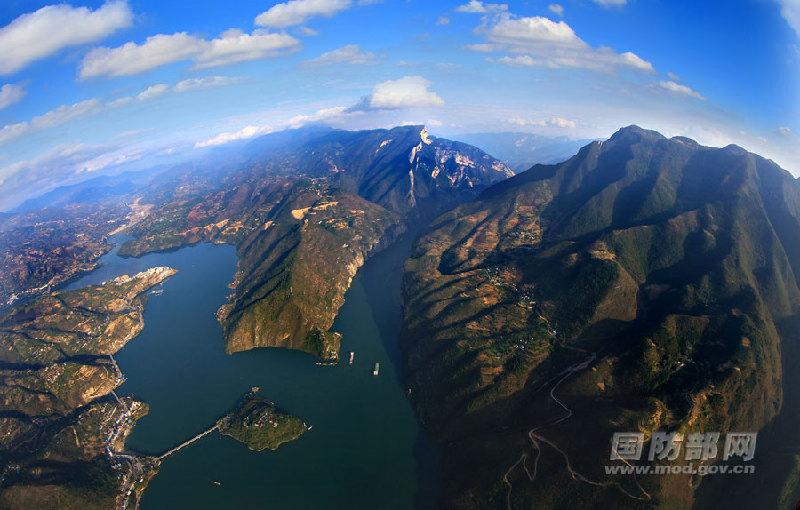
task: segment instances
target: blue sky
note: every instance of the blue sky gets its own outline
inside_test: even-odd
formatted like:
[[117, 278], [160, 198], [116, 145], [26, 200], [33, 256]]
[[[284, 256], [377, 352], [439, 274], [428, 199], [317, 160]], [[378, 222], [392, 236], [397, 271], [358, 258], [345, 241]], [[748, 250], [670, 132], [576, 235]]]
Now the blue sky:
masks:
[[708, 145], [738, 144], [773, 159], [796, 175], [800, 172], [800, 0], [719, 1], [581, 0], [508, 2], [392, 0], [188, 1], [129, 0], [53, 2], [25, 0], [4, 0], [0, 10], [0, 209], [5, 209], [34, 194], [104, 173], [198, 156], [210, 148], [277, 130], [318, 122], [349, 129], [385, 127], [406, 123], [426, 123], [434, 134], [457, 138], [459, 133], [482, 131], [518, 131], [576, 138], [607, 137], [621, 126], [634, 123], [672, 135], [686, 135]]

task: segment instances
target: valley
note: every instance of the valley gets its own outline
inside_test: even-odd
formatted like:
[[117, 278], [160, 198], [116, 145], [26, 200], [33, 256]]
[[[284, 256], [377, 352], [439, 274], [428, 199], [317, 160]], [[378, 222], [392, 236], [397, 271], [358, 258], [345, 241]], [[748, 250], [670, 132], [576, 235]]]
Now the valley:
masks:
[[[383, 480], [361, 496], [399, 509], [414, 505], [427, 508], [696, 507], [726, 488], [726, 479], [697, 484], [691, 477], [605, 475], [610, 437], [619, 430], [651, 431], [766, 430], [775, 422], [789, 430], [795, 422], [784, 410], [786, 357], [800, 303], [800, 184], [775, 164], [734, 146], [719, 149], [629, 126], [605, 141], [591, 142], [562, 164], [538, 165], [518, 174], [478, 148], [430, 136], [421, 125], [357, 132], [311, 129], [250, 142], [248, 161], [225, 168], [177, 168], [157, 175], [121, 200], [84, 204], [66, 216], [59, 207], [4, 218], [2, 234], [18, 238], [23, 229], [40, 244], [8, 244], [6, 260], [20, 267], [53, 259], [46, 273], [4, 286], [0, 376], [6, 468], [0, 498], [9, 503], [62, 501], [77, 508], [90, 498], [99, 508], [218, 503], [233, 483], [246, 506], [259, 499], [249, 488], [258, 472], [301, 472], [328, 492], [300, 498], [310, 504], [341, 504], [363, 479]], [[796, 489], [795, 465], [788, 461], [773, 471], [775, 500], [788, 501]], [[285, 485], [271, 502], [280, 506], [297, 500], [296, 484], [279, 475]], [[394, 478], [380, 467], [377, 452], [392, 456], [403, 468]], [[240, 480], [207, 478], [227, 461]], [[345, 437], [348, 445], [324, 463], [319, 456]], [[322, 468], [347, 463], [346, 479]], [[350, 350], [365, 370], [354, 373], [346, 358]], [[159, 306], [145, 313], [145, 292]], [[257, 385], [274, 402], [246, 391]], [[182, 401], [200, 404], [191, 411], [180, 410]], [[380, 361], [380, 377], [372, 376], [372, 363]], [[54, 227], [75, 235], [52, 236]], [[394, 436], [392, 447], [377, 445]]]

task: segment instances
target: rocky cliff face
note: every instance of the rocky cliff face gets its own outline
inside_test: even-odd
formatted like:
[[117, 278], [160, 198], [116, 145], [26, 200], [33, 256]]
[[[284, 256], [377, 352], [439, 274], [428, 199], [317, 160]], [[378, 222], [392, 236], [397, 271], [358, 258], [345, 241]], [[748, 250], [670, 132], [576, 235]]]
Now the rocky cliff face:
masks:
[[250, 150], [256, 155], [251, 163], [215, 182], [202, 176], [188, 176], [178, 179], [169, 193], [161, 184], [143, 200], [161, 203], [130, 230], [135, 238], [121, 247], [120, 255], [138, 256], [149, 251], [170, 249], [202, 241], [236, 244], [240, 263], [230, 300], [217, 314], [225, 329], [228, 350], [232, 352], [259, 347], [280, 347], [304, 350], [327, 362], [337, 360], [340, 337], [329, 331], [355, 272], [371, 254], [393, 241], [409, 221], [419, 221], [474, 196], [487, 186], [513, 174], [504, 164], [472, 146], [431, 137], [421, 125], [393, 129], [356, 132], [326, 130], [298, 133], [294, 141], [281, 134], [281, 144], [273, 145], [266, 139], [254, 143]]
[[122, 276], [103, 284], [72, 291], [53, 293], [16, 307], [0, 318], [0, 407], [0, 457], [4, 466], [0, 478], [0, 506], [7, 508], [111, 508], [135, 505], [158, 464], [156, 460], [124, 453], [124, 442], [136, 420], [148, 412], [146, 405], [129, 398], [119, 399], [111, 393], [124, 379], [112, 356], [142, 330], [143, 293], [176, 273], [172, 268], [159, 267], [131, 276]]
[[472, 508], [503, 506], [548, 508], [579, 504], [692, 507], [695, 496], [686, 477], [612, 477], [604, 474], [612, 432], [670, 430], [685, 432], [758, 430], [775, 417], [781, 407], [781, 336], [774, 324], [800, 310], [798, 279], [800, 268], [800, 185], [773, 163], [734, 146], [709, 149], [684, 138], [669, 139], [634, 126], [621, 130], [608, 141], [591, 143], [562, 165], [538, 166], [486, 190], [479, 198], [437, 218], [406, 265], [406, 350], [413, 392], [421, 417], [445, 445], [445, 506]]

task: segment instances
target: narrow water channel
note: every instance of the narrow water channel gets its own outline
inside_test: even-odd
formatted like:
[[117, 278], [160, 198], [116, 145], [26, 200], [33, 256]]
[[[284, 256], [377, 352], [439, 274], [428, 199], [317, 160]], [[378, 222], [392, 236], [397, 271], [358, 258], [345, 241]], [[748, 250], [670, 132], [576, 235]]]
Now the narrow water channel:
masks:
[[[253, 452], [232, 439], [212, 433], [166, 460], [144, 495], [142, 509], [179, 508], [207, 509], [231, 508], [314, 509], [337, 508], [431, 508], [435, 499], [437, 466], [435, 450], [418, 425], [399, 378], [400, 358], [396, 339], [401, 324], [400, 287], [402, 262], [410, 249], [407, 239], [372, 258], [358, 273], [333, 328], [342, 333], [342, 363], [333, 367], [316, 366], [313, 356], [281, 349], [260, 349], [232, 355], [225, 354], [221, 329], [213, 314], [224, 302], [235, 267], [235, 251], [229, 246], [200, 245], [134, 259], [119, 258], [114, 250], [103, 258], [101, 267], [69, 285], [74, 288], [162, 265], [180, 270], [163, 285], [163, 292], [148, 296], [144, 331], [115, 356], [127, 379], [118, 393], [135, 396], [151, 405], [149, 415], [139, 421], [127, 444], [130, 449], [153, 454], [162, 452], [204, 429], [233, 406], [240, 396], [254, 386], [284, 409], [303, 418], [313, 429], [300, 439], [273, 452]], [[346, 363], [350, 350], [356, 352], [353, 366]], [[380, 376], [371, 375], [375, 362], [381, 365]]]

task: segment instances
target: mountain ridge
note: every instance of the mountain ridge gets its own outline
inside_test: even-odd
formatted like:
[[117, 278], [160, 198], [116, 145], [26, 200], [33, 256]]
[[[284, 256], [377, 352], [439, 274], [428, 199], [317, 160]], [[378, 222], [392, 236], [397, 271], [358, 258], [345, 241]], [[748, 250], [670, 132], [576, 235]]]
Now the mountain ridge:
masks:
[[[422, 419], [446, 448], [444, 505], [463, 508], [499, 505], [504, 499], [544, 508], [592, 502], [597, 505], [633, 504], [628, 496], [640, 489], [629, 479], [609, 477], [600, 470], [612, 431], [638, 430], [648, 434], [656, 429], [701, 430], [761, 429], [781, 412], [781, 336], [775, 323], [800, 312], [797, 241], [800, 237], [800, 192], [795, 179], [774, 163], [737, 147], [711, 148], [630, 125], [603, 142], [593, 142], [560, 165], [539, 165], [489, 188], [475, 199], [436, 218], [406, 264], [404, 348], [415, 402]], [[537, 484], [525, 480], [526, 459], [540, 458], [545, 438], [562, 449], [582, 476], [603, 480], [602, 488], [571, 481], [556, 456], [541, 460], [553, 469], [539, 472]], [[531, 432], [553, 412], [553, 402], [541, 391], [564, 366], [583, 367], [551, 389], [594, 432], [590, 433], [569, 419], [540, 433]], [[641, 482], [653, 505], [691, 506], [695, 495], [655, 476]], [[547, 488], [559, 485], [571, 489], [558, 495]], [[463, 470], [464, 465], [482, 466], [478, 473]]]

